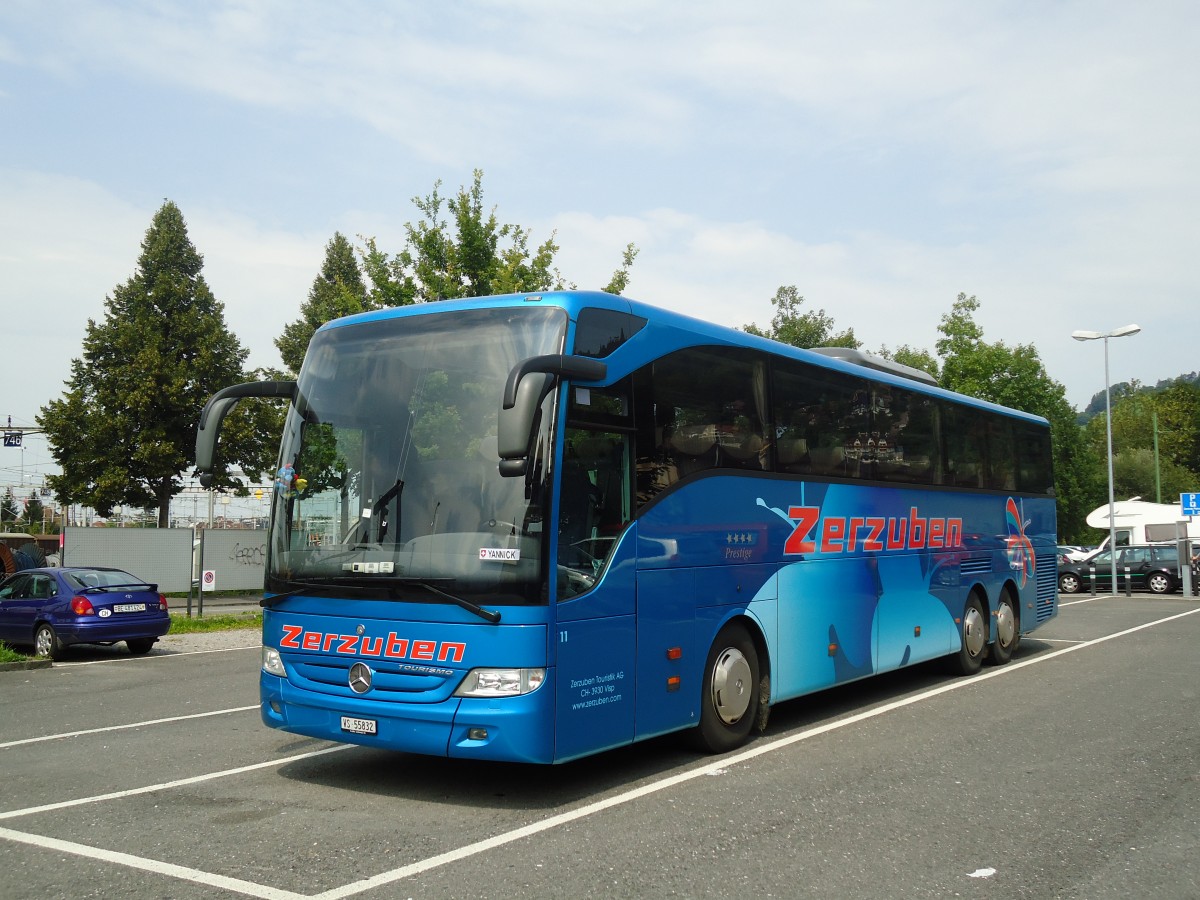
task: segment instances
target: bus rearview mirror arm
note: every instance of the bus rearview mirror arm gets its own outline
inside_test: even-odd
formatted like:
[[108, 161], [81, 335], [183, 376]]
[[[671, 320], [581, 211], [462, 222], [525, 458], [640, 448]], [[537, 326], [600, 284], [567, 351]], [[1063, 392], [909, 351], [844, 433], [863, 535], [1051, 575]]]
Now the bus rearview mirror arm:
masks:
[[217, 441], [223, 420], [240, 399], [249, 397], [272, 398], [285, 398], [294, 402], [297, 396], [296, 381], [266, 381], [243, 383], [221, 389], [210, 398], [201, 412], [196, 440], [196, 468], [201, 485], [206, 488], [211, 485], [214, 477], [212, 472]]
[[530, 358], [518, 363], [510, 372], [505, 386], [502, 409], [507, 410], [513, 409], [516, 404], [518, 386], [525, 376], [532, 373], [544, 373], [555, 376], [584, 381], [599, 381], [607, 376], [607, 365], [601, 361], [587, 357], [560, 355], [544, 355]]
[[497, 444], [500, 474], [509, 477], [525, 475], [536, 416], [542, 402], [555, 385], [557, 377], [588, 381], [599, 381], [607, 376], [607, 364], [584, 356], [546, 355], [527, 359], [513, 367], [506, 382], [498, 422]]

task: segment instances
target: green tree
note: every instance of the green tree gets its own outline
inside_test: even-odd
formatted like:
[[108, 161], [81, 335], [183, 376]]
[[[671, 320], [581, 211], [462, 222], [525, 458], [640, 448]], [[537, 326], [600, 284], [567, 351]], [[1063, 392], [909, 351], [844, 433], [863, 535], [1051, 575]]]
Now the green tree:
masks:
[[[1193, 472], [1200, 468], [1200, 387], [1181, 381], [1159, 391], [1142, 388], [1135, 383], [1135, 390], [1112, 402], [1112, 429], [1114, 453], [1135, 448], [1153, 449], [1157, 429], [1160, 462], [1168, 460]], [[1104, 452], [1106, 440], [1105, 417], [1103, 411], [1087, 423], [1086, 429], [1089, 439], [1099, 452]]]
[[941, 335], [936, 344], [937, 353], [942, 360], [941, 384], [949, 389], [1045, 417], [1050, 421], [1060, 537], [1072, 540], [1081, 539], [1090, 533], [1084, 519], [1106, 493], [1105, 480], [1100, 478], [1100, 462], [1076, 423], [1076, 413], [1065, 398], [1065, 387], [1049, 377], [1035, 347], [1029, 343], [1009, 347], [1002, 342], [988, 343], [974, 317], [981, 304], [975, 297], [960, 293], [950, 311], [942, 316], [938, 329]]
[[780, 286], [771, 301], [776, 310], [768, 329], [764, 329], [752, 323], [742, 327], [745, 332], [807, 349], [817, 347], [842, 347], [856, 349], [862, 345], [855, 337], [852, 328], [839, 332], [835, 330], [834, 320], [822, 309], [804, 312], [799, 311], [806, 301], [794, 285]]
[[327, 243], [324, 262], [310, 289], [307, 300], [302, 304], [300, 318], [286, 325], [283, 333], [274, 340], [284, 363], [294, 374], [298, 372], [309, 342], [316, 329], [332, 319], [366, 311], [372, 307], [354, 249], [346, 238], [339, 232]]
[[[415, 303], [496, 294], [533, 292], [572, 287], [553, 263], [559, 249], [554, 233], [534, 248], [531, 230], [499, 222], [495, 209], [484, 206], [481, 170], [474, 170], [471, 187], [462, 186], [454, 196], [447, 198], [440, 193], [442, 181], [436, 182], [429, 196], [412, 198], [421, 216], [415, 223], [407, 223], [405, 246], [394, 255], [379, 249], [375, 238], [363, 238], [362, 267], [370, 283], [369, 301], [376, 307], [394, 307]], [[603, 290], [618, 294], [626, 288], [637, 249], [630, 243], [623, 252], [622, 265], [617, 268]]]
[[1139, 496], [1146, 501], [1156, 501], [1156, 482], [1160, 484], [1163, 502], [1174, 503], [1181, 493], [1194, 491], [1198, 485], [1196, 474], [1168, 459], [1159, 459], [1157, 477], [1153, 449], [1135, 448], [1113, 453], [1114, 496], [1117, 500]]
[[26, 530], [32, 533], [40, 533], [43, 528], [44, 507], [36, 491], [31, 493], [29, 499], [26, 504], [24, 514], [22, 518], [26, 526]]
[[[201, 273], [203, 259], [190, 240], [183, 215], [175, 204], [167, 200], [155, 215], [144, 238], [135, 273], [106, 299], [104, 319], [87, 323], [81, 356], [73, 360], [65, 394], [43, 407], [38, 418], [62, 474], [46, 478], [60, 503], [83, 503], [107, 517], [117, 505], [157, 509], [160, 527], [168, 524], [170, 499], [180, 490], [193, 453], [200, 410], [214, 391], [245, 379], [242, 369], [247, 353], [226, 326], [223, 305], [215, 299]], [[237, 440], [223, 440], [217, 487], [245, 487], [229, 476], [226, 466], [237, 463], [254, 479], [253, 462], [264, 457], [263, 438], [246, 425]], [[244, 423], [254, 416], [252, 408], [238, 413]]]
[[[1175, 383], [1162, 390], [1148, 389], [1134, 382], [1129, 390], [1112, 402], [1112, 435], [1114, 458], [1114, 495], [1119, 499], [1139, 495], [1148, 500], [1155, 500], [1159, 494], [1156, 484], [1161, 488], [1161, 496], [1168, 503], [1173, 502], [1181, 491], [1195, 491], [1200, 482], [1200, 388], [1186, 381]], [[1103, 409], [1084, 426], [1085, 438], [1095, 454], [1103, 460], [1107, 452], [1106, 418]], [[1159, 479], [1156, 483], [1154, 448], [1157, 429]], [[1118, 461], [1125, 457], [1123, 478], [1117, 475]]]
[[16, 522], [20, 516], [21, 511], [14, 495], [11, 486], [6, 491], [2, 501], [0, 501], [0, 523], [10, 524]]

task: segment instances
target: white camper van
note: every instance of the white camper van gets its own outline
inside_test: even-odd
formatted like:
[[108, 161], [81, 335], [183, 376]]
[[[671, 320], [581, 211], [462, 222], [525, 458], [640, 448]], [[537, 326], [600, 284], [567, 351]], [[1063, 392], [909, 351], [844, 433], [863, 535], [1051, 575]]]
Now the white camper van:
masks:
[[[1116, 542], [1117, 546], [1172, 542], [1177, 539], [1176, 523], [1187, 518], [1187, 536], [1193, 541], [1200, 541], [1200, 516], [1184, 517], [1178, 504], [1161, 504], [1142, 501], [1139, 497], [1128, 500], [1114, 502], [1113, 509]], [[1105, 504], [1091, 512], [1086, 518], [1087, 525], [1102, 530], [1105, 536], [1103, 542], [1099, 545], [1102, 549], [1107, 547], [1110, 538], [1109, 505]]]

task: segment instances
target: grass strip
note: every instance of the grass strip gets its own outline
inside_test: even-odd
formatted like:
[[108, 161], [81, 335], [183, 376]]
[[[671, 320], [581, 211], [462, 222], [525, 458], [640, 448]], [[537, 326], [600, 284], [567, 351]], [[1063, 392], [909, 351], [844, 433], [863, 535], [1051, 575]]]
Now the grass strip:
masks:
[[260, 629], [262, 625], [262, 611], [248, 611], [240, 613], [198, 616], [189, 617], [172, 613], [170, 634], [208, 633], [218, 631]]

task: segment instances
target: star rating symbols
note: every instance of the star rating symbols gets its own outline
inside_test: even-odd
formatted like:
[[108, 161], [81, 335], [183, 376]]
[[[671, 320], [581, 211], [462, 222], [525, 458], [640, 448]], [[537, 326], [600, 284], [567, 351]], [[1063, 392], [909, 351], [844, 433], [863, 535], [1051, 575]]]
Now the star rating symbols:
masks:
[[756, 541], [756, 535], [752, 532], [728, 532], [726, 536], [726, 544], [735, 546], [753, 545]]

